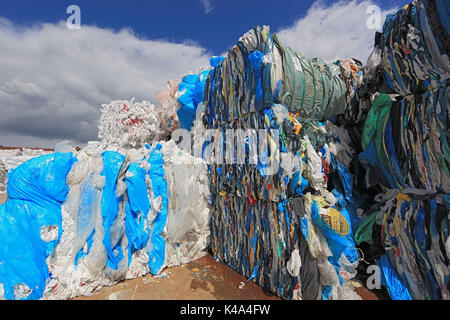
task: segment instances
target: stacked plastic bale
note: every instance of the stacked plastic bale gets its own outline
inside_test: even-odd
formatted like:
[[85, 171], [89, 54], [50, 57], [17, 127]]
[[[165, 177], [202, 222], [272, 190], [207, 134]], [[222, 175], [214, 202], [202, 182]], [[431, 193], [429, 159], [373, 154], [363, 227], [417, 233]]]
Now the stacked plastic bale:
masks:
[[376, 46], [368, 61], [365, 82], [375, 98], [366, 119], [361, 139], [363, 151], [358, 157], [366, 169], [365, 187], [376, 187], [381, 191], [357, 232], [355, 239], [364, 251], [366, 260], [378, 263], [383, 271], [384, 283], [393, 299], [449, 299], [449, 257], [450, 168], [449, 129], [449, 92], [448, 81], [450, 74], [448, 39], [449, 4], [445, 1], [419, 0], [387, 16], [382, 33], [376, 34]]
[[[342, 163], [351, 161], [353, 154], [352, 148], [340, 143], [336, 127], [330, 122], [319, 122], [345, 112], [347, 87], [338, 64], [326, 64], [318, 59], [309, 60], [274, 41], [267, 27], [257, 27], [244, 35], [225, 57], [215, 59], [205, 84], [203, 121], [206, 125], [208, 139], [202, 149], [202, 154], [209, 166], [213, 210], [211, 216], [211, 251], [216, 258], [275, 294], [286, 299], [356, 299], [361, 298], [353, 292], [350, 281], [354, 276], [359, 257], [353, 242], [351, 220], [348, 210], [352, 207], [352, 175]], [[339, 154], [339, 161], [333, 151]]]
[[207, 187], [207, 168], [204, 162], [178, 149], [173, 141], [152, 142], [160, 131], [154, 106], [144, 101], [137, 103], [133, 101], [114, 101], [104, 107], [100, 123], [102, 142], [91, 142], [78, 152], [65, 143], [58, 146], [59, 152], [27, 161], [9, 174], [7, 203], [0, 207], [0, 228], [4, 229], [0, 237], [0, 299], [66, 299], [81, 295], [90, 295], [95, 289], [149, 273], [158, 274], [165, 268], [189, 262], [205, 255], [209, 233], [209, 191]]

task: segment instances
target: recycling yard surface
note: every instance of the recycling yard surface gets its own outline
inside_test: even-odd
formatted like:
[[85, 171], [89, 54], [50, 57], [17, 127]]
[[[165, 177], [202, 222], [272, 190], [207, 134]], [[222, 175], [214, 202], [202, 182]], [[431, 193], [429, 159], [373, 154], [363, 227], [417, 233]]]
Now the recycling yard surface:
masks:
[[[72, 300], [279, 300], [281, 299], [265, 291], [259, 286], [252, 282], [247, 282], [244, 277], [230, 268], [214, 260], [211, 254], [182, 266], [165, 269], [159, 276], [148, 275], [138, 278], [121, 282], [111, 287], [106, 287], [96, 291], [90, 296], [80, 296]], [[375, 295], [363, 287], [360, 287], [355, 290], [364, 300], [379, 300]]]
[[[214, 260], [212, 256], [208, 255], [204, 257], [188, 264], [166, 269], [157, 276], [149, 274], [143, 277], [121, 282], [111, 287], [106, 287], [96, 291], [90, 296], [83, 296], [75, 298], [74, 300], [279, 300], [279, 298], [263, 291], [263, 289], [254, 283], [250, 282], [245, 284], [246, 279], [230, 268]], [[243, 287], [241, 282], [245, 283]]]

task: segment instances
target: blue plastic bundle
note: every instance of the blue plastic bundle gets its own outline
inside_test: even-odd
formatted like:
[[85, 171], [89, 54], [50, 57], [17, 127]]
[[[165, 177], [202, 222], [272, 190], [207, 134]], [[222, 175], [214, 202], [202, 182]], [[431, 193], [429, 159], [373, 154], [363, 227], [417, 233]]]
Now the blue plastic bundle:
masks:
[[[66, 177], [76, 159], [69, 153], [55, 153], [31, 159], [15, 169], [8, 174], [8, 201], [0, 207], [0, 282], [3, 286], [5, 299], [38, 299], [42, 296], [46, 282], [50, 275], [46, 263], [46, 259], [53, 251], [60, 239], [62, 232], [62, 224], [61, 207], [68, 193], [69, 189], [66, 183]], [[42, 239], [47, 230], [57, 227], [57, 237], [53, 239]]]

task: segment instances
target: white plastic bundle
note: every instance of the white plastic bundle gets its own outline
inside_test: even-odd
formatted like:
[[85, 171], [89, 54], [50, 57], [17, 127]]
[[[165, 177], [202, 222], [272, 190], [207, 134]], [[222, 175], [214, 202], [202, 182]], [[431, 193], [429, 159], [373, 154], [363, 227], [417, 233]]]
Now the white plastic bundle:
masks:
[[146, 143], [151, 143], [159, 140], [165, 134], [159, 127], [156, 106], [147, 101], [135, 102], [134, 97], [130, 101], [122, 100], [115, 100], [108, 104], [103, 104], [101, 110], [101, 115], [99, 123], [99, 130], [98, 137], [104, 144], [110, 147], [137, 148], [141, 147]]
[[[128, 255], [128, 241], [126, 232], [121, 232], [121, 248], [124, 255], [116, 271], [107, 266], [107, 254], [103, 241], [105, 232], [101, 212], [101, 201], [104, 184], [102, 154], [109, 147], [99, 142], [89, 142], [87, 146], [78, 152], [74, 152], [78, 160], [73, 166], [66, 179], [69, 187], [69, 193], [62, 207], [62, 222], [63, 232], [60, 240], [53, 254], [47, 258], [47, 265], [51, 276], [48, 281], [42, 299], [67, 299], [83, 295], [89, 295], [98, 288], [113, 285], [119, 281], [143, 276], [149, 273], [149, 252], [152, 244], [150, 239], [141, 250], [134, 251], [130, 262]], [[147, 159], [157, 143], [162, 145], [168, 202], [167, 222], [162, 234], [165, 242], [165, 257], [162, 269], [190, 262], [205, 256], [209, 234], [209, 189], [206, 163], [201, 159], [197, 159], [177, 147], [174, 141], [167, 142], [154, 142], [150, 148], [129, 149], [119, 148], [126, 157], [116, 183], [116, 196], [124, 195], [115, 220], [110, 230], [112, 239], [117, 230], [125, 229], [125, 206], [128, 200], [128, 192], [124, 179], [133, 173], [128, 171], [129, 164], [135, 162], [147, 171], [152, 169]], [[150, 210], [147, 214], [148, 224], [150, 230], [156, 216], [161, 209], [161, 196], [154, 198], [151, 179], [146, 175], [147, 196], [151, 204]], [[70, 146], [64, 145], [65, 149], [69, 150]], [[93, 234], [91, 242], [87, 239]]]
[[[66, 179], [69, 187], [69, 193], [61, 211], [63, 232], [60, 241], [56, 247], [54, 253], [47, 258], [47, 265], [51, 276], [48, 281], [42, 299], [68, 299], [78, 296], [91, 294], [95, 289], [114, 284], [125, 278], [127, 263], [126, 255], [117, 270], [110, 270], [106, 264], [107, 260], [107, 253], [103, 243], [104, 233], [103, 222], [101, 214], [101, 196], [105, 181], [101, 174], [103, 167], [101, 154], [102, 150], [98, 143], [90, 142], [87, 147], [77, 154], [78, 161], [73, 166]], [[116, 223], [123, 224], [124, 219], [124, 210], [122, 205], [117, 214]], [[126, 236], [123, 235], [122, 250], [125, 250], [127, 245]], [[95, 229], [90, 247], [87, 240]], [[82, 249], [83, 255], [77, 257]], [[126, 191], [122, 187], [122, 192]]]

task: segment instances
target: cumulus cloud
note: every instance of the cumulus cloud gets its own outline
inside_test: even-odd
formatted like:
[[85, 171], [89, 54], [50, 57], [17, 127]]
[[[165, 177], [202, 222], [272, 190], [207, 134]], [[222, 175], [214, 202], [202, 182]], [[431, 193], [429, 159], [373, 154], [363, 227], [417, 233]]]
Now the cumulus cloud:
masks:
[[19, 26], [4, 18], [0, 19], [0, 144], [7, 145], [35, 146], [48, 147], [61, 140], [70, 140], [79, 145], [97, 138], [97, 128], [100, 106], [115, 99], [128, 99], [132, 97], [153, 101], [156, 96], [164, 87], [168, 79], [178, 79], [185, 73], [191, 71], [195, 72], [201, 67], [209, 65], [210, 54], [203, 48], [191, 42], [181, 43], [140, 39], [128, 28], [117, 32], [92, 26], [82, 26], [81, 30], [68, 30], [64, 21], [57, 24], [42, 24], [31, 27]]
[[[33, 26], [20, 26], [0, 16], [0, 144], [9, 145], [50, 147], [60, 140], [69, 140], [78, 145], [97, 138], [97, 128], [100, 106], [113, 100], [135, 98], [154, 101], [155, 96], [165, 87], [167, 79], [179, 79], [184, 73], [208, 66], [211, 53], [194, 42], [175, 43], [159, 40], [140, 39], [129, 28], [117, 32], [92, 26], [83, 25], [80, 30], [68, 30], [64, 20], [57, 24], [41, 24]], [[365, 62], [372, 49], [375, 30], [367, 28], [367, 8], [374, 4], [373, 0], [355, 1], [341, 1], [328, 6], [318, 1], [293, 25], [275, 31], [283, 44], [310, 57], [320, 57], [330, 61], [340, 58], [354, 57]], [[200, 0], [206, 14], [215, 9], [211, 0]], [[396, 9], [381, 10], [382, 23], [386, 14]]]
[[[373, 48], [374, 36], [377, 29], [367, 27], [367, 20], [369, 19], [369, 26], [373, 26], [373, 6], [377, 4], [370, 0], [361, 1], [353, 0], [351, 1], [340, 1], [328, 6], [321, 1], [316, 1], [310, 8], [303, 17], [296, 21], [293, 25], [281, 29], [276, 32], [283, 45], [291, 47], [295, 51], [300, 52], [310, 58], [319, 57], [329, 62], [339, 59], [353, 57], [365, 63]], [[397, 10], [397, 8], [390, 8], [386, 10], [380, 9], [380, 28], [383, 25], [386, 14]]]

